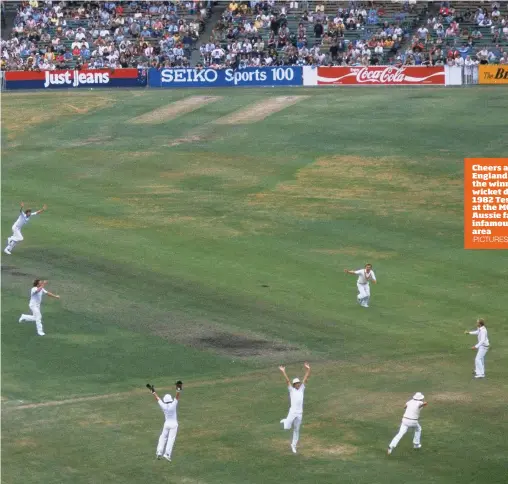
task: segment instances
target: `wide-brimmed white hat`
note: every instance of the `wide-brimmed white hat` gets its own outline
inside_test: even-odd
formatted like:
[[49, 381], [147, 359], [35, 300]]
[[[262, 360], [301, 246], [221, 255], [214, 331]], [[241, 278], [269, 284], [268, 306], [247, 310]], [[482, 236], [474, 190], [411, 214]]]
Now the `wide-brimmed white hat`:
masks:
[[170, 394], [166, 394], [165, 396], [164, 394], [163, 401], [165, 403], [171, 403], [173, 400], [172, 396]]
[[422, 393], [418, 392], [413, 396], [414, 401], [415, 400], [424, 400], [424, 395]]
[[292, 384], [300, 383], [300, 379], [299, 378], [295, 378], [292, 380]]

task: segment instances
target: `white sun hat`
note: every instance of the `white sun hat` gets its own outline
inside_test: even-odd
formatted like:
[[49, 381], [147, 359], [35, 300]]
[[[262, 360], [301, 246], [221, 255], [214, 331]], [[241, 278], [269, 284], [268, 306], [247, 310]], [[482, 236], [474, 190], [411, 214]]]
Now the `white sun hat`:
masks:
[[299, 378], [295, 378], [292, 380], [292, 384], [300, 383], [300, 382]]
[[413, 396], [414, 401], [415, 400], [424, 400], [424, 395], [422, 393], [418, 392]]
[[173, 400], [172, 396], [170, 394], [166, 394], [165, 396], [164, 394], [163, 401], [165, 403], [171, 403]]

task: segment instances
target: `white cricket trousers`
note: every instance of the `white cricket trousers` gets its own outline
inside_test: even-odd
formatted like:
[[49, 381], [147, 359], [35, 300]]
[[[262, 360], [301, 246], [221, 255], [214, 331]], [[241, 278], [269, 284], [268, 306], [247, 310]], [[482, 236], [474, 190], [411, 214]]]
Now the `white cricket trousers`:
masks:
[[299, 440], [300, 428], [302, 422], [303, 414], [289, 411], [288, 416], [282, 420], [284, 430], [290, 430], [293, 426], [293, 431], [292, 446], [296, 446]]
[[370, 286], [368, 283], [364, 284], [357, 283], [358, 293], [358, 302], [363, 305], [364, 304], [368, 304], [368, 303], [370, 299]]
[[401, 424], [399, 431], [388, 446], [392, 449], [396, 447], [402, 438], [407, 432], [409, 428], [414, 428], [415, 430], [414, 432], [413, 445], [417, 446], [421, 444], [420, 443], [422, 429], [418, 421], [405, 418], [403, 418]]
[[169, 458], [171, 458], [172, 451], [174, 446], [178, 429], [178, 423], [171, 421], [167, 421], [164, 425], [161, 434], [159, 438], [157, 449], [157, 455], [162, 456], [163, 454]]
[[24, 240], [24, 239], [19, 228], [14, 225], [12, 227], [12, 231], [13, 233], [11, 237], [12, 240], [16, 242], [20, 242]]
[[32, 315], [24, 314], [21, 315], [20, 320], [23, 321], [31, 321], [31, 322], [35, 321], [36, 325], [37, 332], [39, 335], [43, 334], [42, 315], [39, 306], [35, 305], [31, 304], [33, 305], [28, 305], [32, 312]]
[[486, 353], [487, 353], [489, 348], [485, 346], [480, 346], [477, 350], [477, 352], [475, 360], [475, 372], [476, 376], [484, 377], [485, 375], [485, 364], [484, 362]]
[[6, 247], [7, 250], [12, 251], [17, 244], [18, 243], [22, 241], [23, 241], [23, 237], [19, 228], [14, 225], [12, 227], [12, 232], [13, 232], [12, 236], [8, 238], [8, 243]]

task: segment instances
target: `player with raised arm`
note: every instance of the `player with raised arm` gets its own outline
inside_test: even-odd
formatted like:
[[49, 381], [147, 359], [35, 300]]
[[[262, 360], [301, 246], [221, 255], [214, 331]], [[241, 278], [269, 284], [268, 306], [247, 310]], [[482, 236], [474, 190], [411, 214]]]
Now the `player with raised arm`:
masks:
[[20, 207], [20, 213], [15, 223], [13, 224], [12, 229], [13, 234], [8, 239], [8, 243], [4, 250], [4, 254], [11, 255], [12, 251], [17, 244], [23, 240], [23, 237], [21, 233], [21, 229], [30, 219], [32, 217], [40, 214], [46, 210], [47, 206], [45, 205], [39, 210], [33, 213], [31, 209], [23, 211], [25, 203], [21, 202]]
[[156, 394], [154, 387], [148, 384], [147, 385], [156, 399], [165, 417], [165, 421], [158, 443], [156, 454], [158, 460], [161, 456], [168, 461], [171, 462], [171, 457], [178, 429], [177, 412], [177, 408], [183, 386], [183, 382], [179, 381], [176, 384], [176, 388], [175, 399], [169, 394], [164, 395], [162, 399]]
[[22, 314], [19, 319], [19, 323], [26, 321], [32, 322], [35, 321], [38, 335], [43, 336], [45, 335], [42, 323], [42, 315], [40, 309], [43, 294], [45, 294], [53, 298], [60, 299], [60, 296], [52, 293], [46, 290], [45, 287], [48, 281], [44, 280], [36, 279], [33, 283], [30, 296], [29, 307], [32, 311], [32, 315]]
[[285, 379], [288, 388], [290, 401], [290, 408], [287, 417], [279, 422], [283, 425], [284, 430], [289, 430], [293, 426], [293, 436], [291, 446], [292, 453], [297, 453], [296, 447], [299, 439], [299, 434], [303, 416], [303, 404], [305, 387], [310, 375], [311, 369], [309, 364], [305, 362], [304, 366], [306, 370], [302, 383], [298, 378], [294, 378], [291, 383], [284, 366], [280, 366], [279, 369], [282, 373]]
[[377, 283], [376, 277], [373, 270], [371, 264], [366, 264], [364, 269], [352, 270], [344, 269], [345, 274], [358, 275], [357, 286], [358, 290], [358, 294], [357, 299], [359, 303], [362, 307], [368, 308], [370, 299], [370, 280], [375, 284]]
[[472, 350], [477, 351], [477, 354], [475, 360], [475, 378], [485, 378], [485, 356], [489, 350], [490, 344], [487, 329], [485, 325], [485, 321], [482, 319], [477, 319], [477, 330], [471, 331], [465, 331], [465, 334], [477, 335], [478, 339], [478, 343], [472, 347]]

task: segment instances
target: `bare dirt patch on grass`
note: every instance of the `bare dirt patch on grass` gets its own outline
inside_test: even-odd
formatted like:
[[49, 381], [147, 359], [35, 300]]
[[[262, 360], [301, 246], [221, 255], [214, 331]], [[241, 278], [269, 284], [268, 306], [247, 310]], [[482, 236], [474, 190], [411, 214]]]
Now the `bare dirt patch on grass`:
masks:
[[472, 395], [464, 392], [441, 392], [439, 393], [433, 393], [431, 397], [432, 401], [447, 403], [471, 403], [473, 400]]
[[408, 171], [407, 160], [384, 157], [374, 158], [367, 158], [352, 156], [332, 156], [320, 158], [313, 163], [299, 170], [293, 180], [281, 182], [273, 190], [250, 195], [247, 202], [250, 206], [266, 209], [281, 211], [304, 218], [321, 219], [340, 217], [345, 212], [367, 210], [381, 216], [388, 216], [394, 213], [418, 210], [423, 218], [433, 218], [437, 212], [443, 213], [443, 206], [451, 203], [462, 204], [462, 182], [454, 178], [434, 175], [430, 170], [428, 175], [414, 174]]
[[129, 124], [160, 124], [174, 119], [182, 115], [196, 110], [208, 104], [219, 101], [223, 97], [219, 96], [192, 96], [187, 98], [177, 101], [134, 118], [128, 121]]
[[144, 228], [148, 226], [133, 220], [129, 220], [125, 218], [117, 218], [95, 217], [91, 217], [87, 220], [98, 228], [113, 229], [135, 229]]
[[97, 136], [93, 137], [89, 137], [82, 140], [78, 140], [74, 142], [69, 146], [73, 147], [77, 147], [95, 145], [104, 145], [102, 144], [108, 143], [112, 141], [112, 136]]
[[37, 447], [37, 443], [32, 439], [28, 438], [21, 438], [23, 439], [18, 439], [14, 442], [16, 447], [19, 447], [25, 449], [32, 449]]
[[1, 267], [1, 271], [9, 274], [13, 276], [25, 277], [29, 275], [28, 273], [20, 271], [17, 270], [17, 267], [13, 266], [8, 266], [2, 265]]
[[228, 115], [218, 119], [213, 123], [224, 125], [247, 124], [258, 122], [263, 120], [269, 116], [301, 101], [308, 98], [310, 96], [279, 96], [269, 98], [252, 105]]
[[107, 107], [115, 103], [115, 98], [103, 94], [73, 97], [71, 104], [65, 102], [59, 97], [60, 102], [50, 103], [35, 103], [33, 99], [16, 99], [16, 103], [8, 102], [4, 102], [2, 108], [2, 122], [8, 133], [7, 138], [10, 140], [14, 139], [27, 129], [33, 126], [67, 117], [84, 115], [90, 112]]
[[277, 358], [288, 361], [298, 355], [303, 358], [305, 351], [296, 346], [281, 341], [269, 339], [253, 332], [237, 332], [228, 327], [206, 321], [196, 321], [183, 327], [154, 321], [150, 326], [150, 332], [162, 338], [201, 350], [213, 351], [219, 354], [240, 359], [245, 358], [270, 359]]
[[241, 357], [262, 356], [268, 354], [279, 353], [297, 349], [298, 348], [263, 339], [256, 339], [239, 334], [225, 333], [212, 333], [205, 336], [200, 336], [193, 339], [193, 346], [202, 349], [212, 349], [220, 353], [224, 353], [233, 356]]
[[[314, 437], [307, 435], [299, 441], [298, 452], [303, 458], [330, 458], [347, 460], [352, 458], [359, 450], [356, 446], [348, 444], [329, 444]], [[287, 437], [286, 439], [278, 438], [271, 441], [273, 449], [282, 454], [291, 453], [290, 446], [290, 441]]]

